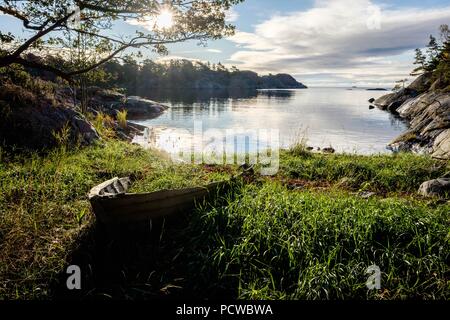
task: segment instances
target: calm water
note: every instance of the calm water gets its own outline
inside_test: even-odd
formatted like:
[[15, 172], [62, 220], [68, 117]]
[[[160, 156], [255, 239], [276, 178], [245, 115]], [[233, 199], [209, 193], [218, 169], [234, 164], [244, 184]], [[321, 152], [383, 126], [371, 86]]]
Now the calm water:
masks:
[[[366, 154], [390, 152], [385, 148], [388, 143], [406, 129], [406, 125], [393, 117], [388, 113], [377, 109], [369, 110], [368, 99], [380, 97], [388, 92], [380, 91], [368, 91], [364, 89], [326, 88], [311, 88], [304, 90], [265, 90], [248, 93], [224, 94], [172, 93], [169, 97], [163, 94], [153, 95], [148, 98], [167, 104], [171, 107], [166, 113], [155, 119], [135, 121], [151, 128], [151, 136], [152, 144], [169, 152], [173, 150], [175, 144], [186, 145], [199, 138], [194, 133], [215, 129], [215, 134], [220, 135], [221, 131], [227, 139], [226, 129], [255, 129], [246, 142], [247, 148], [253, 149], [256, 144], [256, 138], [262, 129], [279, 129], [279, 142], [281, 147], [286, 148], [298, 139], [306, 138], [308, 145], [321, 148], [331, 146], [339, 152], [346, 152]], [[201, 138], [204, 145], [213, 138], [207, 135]], [[277, 131], [270, 131], [273, 135]]]

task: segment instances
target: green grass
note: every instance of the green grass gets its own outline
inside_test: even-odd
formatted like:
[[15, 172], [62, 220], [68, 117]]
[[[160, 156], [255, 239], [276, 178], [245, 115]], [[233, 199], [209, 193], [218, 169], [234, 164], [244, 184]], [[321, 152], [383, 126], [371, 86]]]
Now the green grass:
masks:
[[[83, 236], [91, 231], [94, 220], [86, 194], [94, 185], [116, 176], [130, 176], [133, 182], [130, 192], [146, 192], [163, 189], [195, 186], [229, 178], [237, 172], [235, 167], [185, 165], [175, 164], [161, 154], [124, 143], [107, 140], [101, 145], [69, 151], [62, 147], [46, 155], [15, 155], [0, 151], [0, 299], [44, 299], [54, 297], [53, 285], [73, 255], [82, 256], [95, 271], [89, 278], [82, 294], [98, 293], [117, 298], [143, 298], [175, 290], [179, 295], [216, 296], [255, 299], [331, 299], [353, 298], [398, 299], [403, 298], [448, 299], [450, 291], [449, 276], [449, 203], [438, 199], [423, 199], [415, 194], [420, 183], [448, 172], [448, 164], [424, 157], [406, 154], [375, 156], [337, 155], [312, 154], [302, 148], [289, 152], [282, 152], [280, 173], [274, 179], [259, 178], [252, 183], [238, 183], [229, 194], [210, 204], [204, 204], [186, 219], [172, 225], [163, 225], [157, 248], [130, 238], [120, 244], [120, 251], [112, 254], [100, 265], [95, 263], [106, 251], [95, 249], [95, 239]], [[369, 292], [365, 289], [365, 269], [372, 264], [379, 265], [383, 273], [382, 290]], [[360, 197], [353, 191], [374, 190], [378, 195], [367, 200]], [[290, 181], [305, 180], [304, 188], [290, 191]], [[117, 273], [105, 283], [96, 279], [109, 272], [110, 266]], [[89, 243], [86, 247], [80, 244], [82, 238]], [[152, 266], [155, 252], [158, 258]], [[104, 248], [112, 248], [108, 241]]]
[[208, 173], [198, 166], [175, 165], [156, 152], [148, 151], [125, 143], [109, 141], [103, 146], [98, 146], [66, 152], [64, 148], [58, 149], [45, 156], [35, 154], [28, 156], [20, 155], [2, 154], [0, 167], [0, 298], [27, 298], [44, 297], [48, 295], [48, 285], [64, 267], [67, 257], [74, 246], [81, 231], [93, 222], [93, 217], [87, 197], [88, 190], [97, 184], [111, 178], [129, 176], [133, 181], [133, 188], [129, 191], [152, 191], [161, 189], [203, 185], [214, 179], [227, 178], [227, 173]]
[[[251, 185], [242, 187], [237, 196], [228, 199], [226, 206], [206, 207], [196, 212], [194, 221], [188, 229], [191, 240], [185, 247], [190, 251], [186, 256], [191, 272], [196, 275], [191, 285], [201, 293], [206, 288], [211, 295], [219, 288], [233, 296], [243, 299], [401, 299], [407, 298], [444, 299], [450, 298], [449, 261], [450, 246], [449, 221], [450, 204], [435, 206], [413, 199], [391, 198], [366, 200], [339, 190], [331, 190], [323, 192], [305, 191], [290, 191], [278, 183], [268, 182], [259, 186]], [[365, 285], [367, 278], [366, 269], [373, 264], [378, 265], [382, 272], [382, 290], [368, 291]]]
[[282, 153], [280, 164], [280, 176], [295, 179], [300, 179], [316, 181], [327, 181], [350, 189], [361, 190], [369, 190], [384, 193], [394, 192], [399, 193], [405, 192], [409, 193], [416, 192], [422, 182], [439, 177], [450, 171], [450, 163], [443, 161], [434, 160], [426, 156], [419, 156], [408, 153], [403, 153], [392, 155], [378, 155], [366, 156], [346, 154], [315, 154], [302, 152], [300, 156], [293, 151]]

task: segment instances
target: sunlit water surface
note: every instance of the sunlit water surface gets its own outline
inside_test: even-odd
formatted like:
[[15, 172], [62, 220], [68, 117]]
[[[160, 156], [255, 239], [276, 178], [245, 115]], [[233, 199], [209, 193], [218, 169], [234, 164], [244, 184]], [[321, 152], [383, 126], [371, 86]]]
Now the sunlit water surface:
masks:
[[[135, 121], [150, 128], [150, 139], [153, 146], [169, 152], [178, 151], [199, 143], [205, 148], [220, 149], [223, 144], [226, 150], [233, 148], [253, 151], [257, 148], [267, 147], [276, 142], [274, 136], [277, 135], [280, 147], [287, 148], [297, 141], [306, 139], [308, 145], [316, 148], [333, 147], [338, 152], [369, 154], [390, 152], [385, 148], [388, 143], [406, 129], [406, 125], [389, 114], [376, 108], [370, 111], [368, 100], [389, 93], [384, 91], [370, 91], [358, 88], [349, 89], [343, 88], [311, 88], [302, 90], [263, 90], [250, 93], [234, 95], [184, 92], [148, 95], [148, 97], [170, 106], [167, 112], [157, 118]], [[248, 130], [245, 134], [238, 130]], [[239, 139], [239, 136], [248, 138]]]

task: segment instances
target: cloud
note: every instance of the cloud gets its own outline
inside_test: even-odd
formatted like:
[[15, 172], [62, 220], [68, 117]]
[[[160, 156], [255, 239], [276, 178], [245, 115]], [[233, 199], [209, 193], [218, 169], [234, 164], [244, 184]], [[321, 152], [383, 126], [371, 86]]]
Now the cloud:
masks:
[[239, 19], [239, 15], [232, 6], [226, 13], [225, 20], [230, 23], [235, 22]]
[[246, 68], [265, 73], [270, 72], [287, 72], [297, 75], [300, 81], [305, 74], [312, 82], [316, 78], [318, 82], [328, 80], [320, 75], [351, 83], [363, 82], [368, 83], [393, 83], [397, 77], [403, 78], [412, 70], [412, 50], [425, 45], [430, 34], [437, 33], [439, 25], [450, 21], [450, 6], [439, 8], [419, 8], [391, 9], [379, 6], [368, 0], [315, 0], [315, 6], [309, 10], [277, 15], [255, 26], [253, 33], [239, 32], [229, 39], [237, 45], [239, 50], [230, 57], [229, 62], [241, 68]]
[[214, 53], [222, 53], [222, 51], [218, 49], [206, 49], [207, 52]]

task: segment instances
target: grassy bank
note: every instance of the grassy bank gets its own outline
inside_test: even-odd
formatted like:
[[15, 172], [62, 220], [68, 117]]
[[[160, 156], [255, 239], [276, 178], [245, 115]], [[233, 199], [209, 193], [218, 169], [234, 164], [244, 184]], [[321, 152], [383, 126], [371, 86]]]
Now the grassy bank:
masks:
[[[441, 200], [420, 198], [414, 194], [422, 181], [441, 176], [449, 170], [448, 164], [423, 157], [408, 154], [372, 156], [310, 154], [304, 151], [282, 152], [279, 175], [269, 178], [256, 177], [255, 182], [238, 183], [231, 192], [211, 204], [204, 204], [178, 224], [162, 226], [157, 247], [131, 239], [120, 244], [120, 252], [109, 256], [114, 266], [98, 262], [100, 250], [94, 236], [89, 236], [94, 220], [86, 195], [92, 186], [114, 176], [131, 176], [134, 192], [198, 185], [230, 177], [237, 168], [176, 165], [157, 152], [143, 150], [125, 143], [109, 141], [102, 145], [71, 151], [62, 148], [45, 155], [14, 156], [2, 152], [0, 166], [0, 297], [4, 299], [49, 298], [54, 295], [53, 286], [71, 258], [83, 256], [79, 263], [93, 269], [81, 295], [93, 297], [144, 298], [162, 295], [184, 295], [194, 293], [204, 296], [222, 296], [257, 299], [262, 298], [369, 298], [386, 299], [409, 298], [449, 298], [449, 203]], [[378, 265], [382, 272], [382, 290], [369, 292], [365, 288], [365, 269], [372, 264]], [[360, 196], [361, 191], [371, 191], [376, 194], [367, 200]], [[99, 275], [106, 273], [112, 277], [99, 281]], [[87, 245], [80, 249], [81, 241]], [[116, 269], [112, 275], [108, 268]], [[148, 265], [149, 260], [158, 262]]]
[[198, 166], [175, 165], [158, 153], [143, 150], [139, 147], [116, 141], [110, 141], [104, 145], [68, 151], [63, 148], [57, 149], [45, 156], [36, 154], [15, 156], [10, 154], [1, 153], [0, 175], [0, 298], [25, 298], [44, 297], [48, 295], [48, 285], [64, 267], [67, 256], [77, 243], [77, 235], [94, 221], [90, 205], [87, 199], [87, 193], [93, 186], [110, 178], [128, 176], [132, 179], [134, 186], [132, 191], [155, 190], [205, 184], [212, 179], [222, 179], [227, 174], [211, 173]]
[[[189, 251], [185, 261], [191, 261], [192, 273], [195, 269], [199, 275], [191, 285], [197, 287], [200, 295], [207, 287], [212, 293], [217, 292], [217, 286], [242, 299], [394, 299], [411, 298], [440, 299], [449, 298], [449, 220], [450, 204], [436, 205], [409, 198], [375, 198], [367, 200], [340, 190], [313, 191], [309, 190], [290, 190], [278, 183], [266, 182], [259, 186], [246, 186], [239, 190], [239, 196], [230, 200], [226, 206], [200, 209], [191, 227], [192, 231], [189, 237], [193, 241], [186, 246]], [[368, 291], [365, 284], [368, 276], [365, 272], [370, 265], [380, 266], [382, 290]]]

